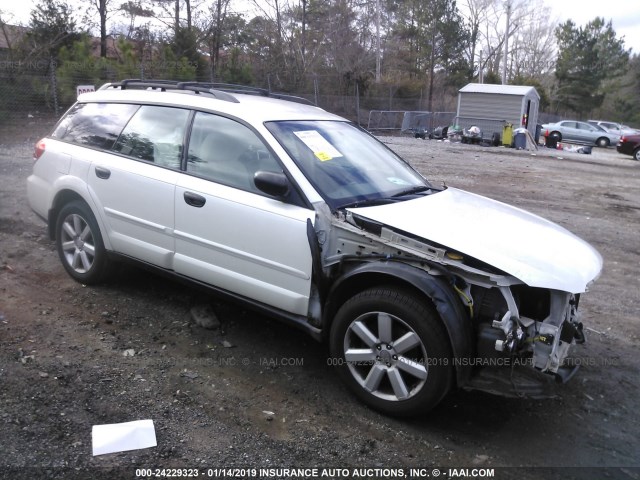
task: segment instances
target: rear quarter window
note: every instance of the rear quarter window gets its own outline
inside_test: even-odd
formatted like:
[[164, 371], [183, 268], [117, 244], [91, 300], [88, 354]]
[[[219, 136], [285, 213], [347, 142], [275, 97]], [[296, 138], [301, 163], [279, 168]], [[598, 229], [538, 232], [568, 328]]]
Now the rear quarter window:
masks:
[[122, 130], [137, 109], [138, 105], [101, 103], [87, 103], [83, 104], [76, 104], [65, 116], [56, 127], [51, 136], [57, 139], [77, 144], [101, 149], [110, 150], [119, 136]]

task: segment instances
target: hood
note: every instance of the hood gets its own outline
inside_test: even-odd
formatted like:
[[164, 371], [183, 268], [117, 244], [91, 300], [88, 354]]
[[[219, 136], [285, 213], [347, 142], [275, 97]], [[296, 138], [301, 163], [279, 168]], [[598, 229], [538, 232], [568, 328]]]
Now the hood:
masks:
[[602, 267], [602, 259], [599, 253], [587, 243], [560, 226], [528, 212], [491, 199], [453, 188], [449, 188], [441, 192], [407, 201], [377, 206], [348, 209], [353, 213], [441, 245], [484, 262], [517, 278], [529, 286], [553, 289], [575, 293], [585, 292], [588, 284], [598, 276]]

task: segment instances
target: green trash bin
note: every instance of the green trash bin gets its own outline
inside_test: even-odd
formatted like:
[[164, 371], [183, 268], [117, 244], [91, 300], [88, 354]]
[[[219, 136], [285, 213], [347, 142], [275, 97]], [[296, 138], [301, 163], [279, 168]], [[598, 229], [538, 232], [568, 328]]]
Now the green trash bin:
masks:
[[503, 130], [502, 138], [503, 146], [507, 147], [511, 147], [513, 142], [513, 125], [510, 123], [505, 123]]

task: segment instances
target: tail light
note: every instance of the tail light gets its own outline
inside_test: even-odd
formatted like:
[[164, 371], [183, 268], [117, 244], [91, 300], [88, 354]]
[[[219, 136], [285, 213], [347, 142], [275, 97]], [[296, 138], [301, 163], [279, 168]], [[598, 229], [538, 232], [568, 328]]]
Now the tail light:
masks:
[[45, 151], [45, 145], [44, 138], [36, 143], [34, 153], [34, 160], [38, 160], [42, 155]]

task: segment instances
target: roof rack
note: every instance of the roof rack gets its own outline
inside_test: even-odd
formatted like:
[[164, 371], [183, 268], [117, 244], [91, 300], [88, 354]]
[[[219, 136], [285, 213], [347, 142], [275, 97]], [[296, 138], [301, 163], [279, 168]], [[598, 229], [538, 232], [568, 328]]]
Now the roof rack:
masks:
[[308, 105], [314, 105], [312, 102], [305, 98], [284, 93], [278, 93], [262, 88], [250, 86], [225, 83], [214, 83], [192, 82], [187, 82], [188, 84], [199, 85], [205, 85], [211, 88], [230, 93], [245, 94], [261, 96], [285, 100]]
[[232, 94], [247, 94], [275, 98], [309, 105], [313, 105], [313, 103], [302, 97], [281, 93], [277, 93], [261, 88], [236, 84], [187, 81], [159, 80], [125, 79], [119, 82], [108, 83], [99, 88], [100, 90], [112, 88], [118, 88], [122, 90], [131, 89], [148, 89], [161, 91], [174, 90], [183, 90], [192, 91], [198, 94], [208, 94], [220, 100], [236, 103], [240, 101]]
[[122, 90], [131, 89], [146, 89], [162, 91], [173, 90], [185, 90], [192, 91], [198, 94], [204, 93], [209, 94], [218, 99], [234, 103], [240, 103], [234, 96], [219, 90], [215, 90], [205, 84], [200, 84], [197, 82], [181, 82], [169, 80], [153, 80], [131, 79], [126, 79], [119, 82], [108, 83], [102, 86], [100, 90], [112, 88], [118, 88]]

